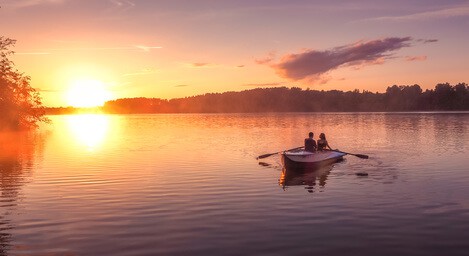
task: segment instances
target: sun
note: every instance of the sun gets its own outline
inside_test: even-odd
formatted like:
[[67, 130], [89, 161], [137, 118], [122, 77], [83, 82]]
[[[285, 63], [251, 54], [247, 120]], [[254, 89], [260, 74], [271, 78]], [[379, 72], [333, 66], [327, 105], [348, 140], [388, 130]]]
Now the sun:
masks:
[[103, 106], [105, 102], [111, 98], [110, 92], [106, 90], [104, 85], [101, 81], [95, 80], [74, 80], [71, 84], [66, 96], [69, 106], [76, 107], [92, 107]]

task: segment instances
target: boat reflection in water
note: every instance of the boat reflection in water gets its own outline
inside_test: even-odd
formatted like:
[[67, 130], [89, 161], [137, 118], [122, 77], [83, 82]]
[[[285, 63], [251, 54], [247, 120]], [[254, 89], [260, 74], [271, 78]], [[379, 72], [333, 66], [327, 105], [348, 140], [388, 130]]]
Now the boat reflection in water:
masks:
[[309, 170], [305, 170], [303, 169], [299, 170], [289, 169], [283, 168], [279, 181], [279, 185], [285, 190], [291, 186], [303, 186], [311, 193], [315, 192], [315, 188], [321, 190], [325, 187], [328, 176], [334, 166], [332, 164]]

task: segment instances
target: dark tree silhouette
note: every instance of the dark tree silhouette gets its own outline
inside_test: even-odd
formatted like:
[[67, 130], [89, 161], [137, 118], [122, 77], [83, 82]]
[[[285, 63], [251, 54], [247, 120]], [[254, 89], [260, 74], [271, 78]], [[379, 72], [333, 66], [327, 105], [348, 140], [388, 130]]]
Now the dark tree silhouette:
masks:
[[469, 109], [469, 88], [467, 84], [465, 83], [460, 83], [454, 86], [455, 94], [456, 94], [455, 97], [454, 101], [455, 103], [455, 109], [458, 110], [465, 110]]
[[44, 117], [44, 111], [39, 93], [35, 89], [30, 86], [30, 77], [26, 76], [15, 69], [14, 64], [8, 57], [14, 52], [9, 49], [15, 44], [16, 40], [3, 37], [0, 37], [0, 123], [0, 130], [10, 129], [11, 130], [26, 129], [37, 126], [37, 122], [43, 121], [47, 121], [48, 119]]
[[127, 98], [107, 102], [104, 107], [104, 111], [111, 113], [231, 113], [236, 112], [240, 113], [251, 112], [341, 112], [364, 111], [374, 112], [379, 111], [435, 111], [458, 110], [469, 110], [469, 87], [464, 83], [460, 83], [454, 86], [446, 83], [437, 85], [434, 90], [426, 90], [424, 93], [419, 85], [395, 85], [388, 87], [385, 93], [374, 93], [367, 91], [361, 92], [357, 90], [344, 92], [336, 90], [327, 91], [305, 90], [295, 87], [258, 88], [239, 92], [211, 93], [195, 96], [168, 100], [143, 98]]

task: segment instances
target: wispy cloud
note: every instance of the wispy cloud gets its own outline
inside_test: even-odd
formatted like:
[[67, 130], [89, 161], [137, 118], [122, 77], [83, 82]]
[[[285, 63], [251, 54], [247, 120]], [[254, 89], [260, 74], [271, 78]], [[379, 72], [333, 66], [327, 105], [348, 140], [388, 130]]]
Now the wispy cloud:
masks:
[[140, 45], [136, 45], [135, 47], [142, 50], [146, 52], [148, 52], [152, 49], [160, 49], [163, 47], [159, 46], [148, 46]]
[[194, 62], [192, 63], [184, 63], [185, 66], [191, 68], [209, 68], [216, 67], [217, 65], [217, 64], [205, 62]]
[[123, 76], [134, 76], [147, 75], [156, 73], [156, 70], [151, 68], [147, 68], [137, 72], [129, 73], [124, 74]]
[[415, 41], [425, 43], [431, 43], [438, 42], [438, 39], [419, 39]]
[[271, 62], [275, 59], [276, 55], [276, 52], [272, 51], [268, 53], [267, 56], [263, 57], [264, 58], [259, 58], [255, 59], [255, 63], [259, 64], [263, 65], [261, 64], [266, 64]]
[[48, 4], [61, 4], [67, 1], [65, 0], [7, 0], [1, 5], [3, 5], [8, 8], [15, 9], [19, 9], [31, 7], [39, 5]]
[[360, 41], [353, 44], [336, 47], [329, 50], [322, 51], [314, 50], [309, 50], [299, 53], [284, 55], [278, 63], [272, 63], [272, 60], [265, 63], [275, 69], [277, 73], [282, 77], [293, 80], [301, 80], [303, 79], [318, 80], [320, 76], [330, 71], [338, 68], [342, 66], [346, 66], [361, 67], [365, 65], [379, 64], [383, 64], [386, 59], [392, 58], [394, 52], [402, 48], [411, 46], [412, 37], [390, 37], [387, 38], [369, 41]]
[[117, 7], [134, 7], [136, 5], [133, 1], [125, 0], [109, 0], [110, 4], [111, 3]]
[[113, 47], [88, 47], [66, 48], [54, 48], [42, 50], [35, 51], [21, 52], [15, 53], [21, 55], [21, 54], [25, 55], [28, 54], [32, 55], [34, 54], [38, 55], [53, 54], [54, 52], [75, 51], [101, 51], [122, 50], [133, 50], [138, 51], [149, 52], [153, 49], [161, 49], [164, 47], [158, 46], [153, 46], [135, 45], [135, 46]]
[[49, 55], [52, 53], [48, 52], [15, 52], [15, 55]]
[[405, 15], [397, 16], [385, 16], [368, 19], [366, 20], [375, 21], [397, 21], [395, 22], [404, 21], [413, 21], [424, 20], [437, 19], [457, 17], [464, 16], [469, 16], [469, 6], [465, 5], [459, 6], [454, 7], [435, 10], [431, 11], [421, 12]]
[[149, 53], [150, 49], [161, 49], [164, 47], [158, 46], [150, 46], [137, 45], [133, 46], [115, 47], [92, 47], [72, 48], [58, 48], [52, 49], [50, 50], [59, 51], [75, 51], [88, 50], [92, 51], [97, 50], [141, 50]]
[[173, 87], [186, 87], [190, 85], [185, 84], [179, 84], [181, 85], [176, 85]]
[[427, 60], [427, 56], [423, 55], [424, 56], [406, 56], [405, 59], [407, 61], [411, 61], [409, 62], [416, 61], [423, 61]]
[[275, 82], [271, 83], [254, 83], [246, 84], [242, 84], [242, 86], [246, 86], [259, 87], [269, 87], [280, 86], [284, 84], [279, 82], [278, 82]]
[[210, 63], [206, 63], [199, 62], [195, 63], [192, 63], [192, 66], [195, 67], [205, 67], [210, 65]]
[[219, 69], [230, 70], [243, 68], [246, 66], [244, 65], [240, 65], [226, 64], [207, 62], [195, 62], [183, 61], [178, 64], [185, 68], [198, 69]]
[[136, 9], [137, 4], [132, 0], [101, 0], [102, 2], [106, 1], [107, 3], [106, 8], [102, 10], [104, 15], [100, 17], [101, 19], [114, 20], [123, 18], [123, 17], [119, 15], [122, 15], [133, 9]]

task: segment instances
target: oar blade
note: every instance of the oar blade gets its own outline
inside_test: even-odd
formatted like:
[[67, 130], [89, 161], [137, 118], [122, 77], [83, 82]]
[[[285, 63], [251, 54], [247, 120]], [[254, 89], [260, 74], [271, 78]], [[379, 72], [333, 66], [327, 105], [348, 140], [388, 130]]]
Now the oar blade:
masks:
[[256, 158], [257, 160], [260, 159], [266, 158], [275, 154], [278, 154], [276, 153], [270, 153], [272, 154], [267, 154], [261, 155]]
[[370, 157], [368, 155], [358, 154], [353, 154], [356, 156], [363, 159], [367, 159]]

